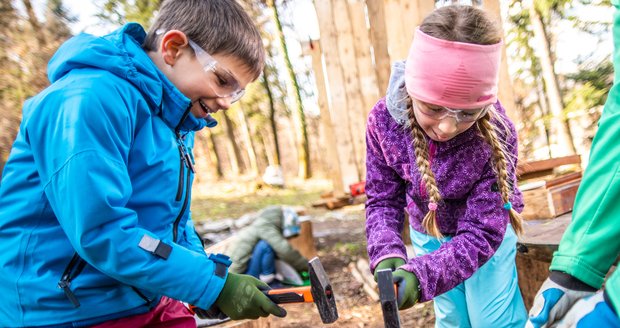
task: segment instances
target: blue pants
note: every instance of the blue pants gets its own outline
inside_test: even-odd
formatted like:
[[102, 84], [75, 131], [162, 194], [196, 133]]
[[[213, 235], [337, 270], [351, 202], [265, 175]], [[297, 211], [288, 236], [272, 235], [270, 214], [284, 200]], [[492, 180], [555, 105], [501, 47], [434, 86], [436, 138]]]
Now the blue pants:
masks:
[[[487, 327], [491, 328], [500, 327], [524, 327], [527, 318], [527, 314], [518, 285], [515, 259], [517, 237], [511, 226], [509, 225], [502, 243], [492, 258], [475, 272], [472, 276], [451, 290], [434, 298], [434, 307], [436, 319], [435, 327]], [[452, 237], [447, 237], [440, 240], [410, 229], [412, 244], [417, 257], [437, 250], [443, 242], [449, 241]]]
[[275, 273], [275, 253], [269, 244], [265, 240], [260, 240], [255, 246], [251, 257], [248, 263], [248, 267], [245, 274], [251, 275], [257, 278], [261, 275], [269, 275]]

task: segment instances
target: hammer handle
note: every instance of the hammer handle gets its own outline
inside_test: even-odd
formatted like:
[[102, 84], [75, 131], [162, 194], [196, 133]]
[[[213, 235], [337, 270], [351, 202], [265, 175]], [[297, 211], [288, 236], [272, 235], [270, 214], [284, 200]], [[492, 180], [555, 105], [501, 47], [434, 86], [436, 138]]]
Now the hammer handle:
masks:
[[275, 304], [291, 303], [314, 302], [311, 292], [310, 286], [305, 286], [303, 287], [299, 287], [276, 289], [272, 289], [267, 291], [263, 291], [264, 294], [272, 300]]

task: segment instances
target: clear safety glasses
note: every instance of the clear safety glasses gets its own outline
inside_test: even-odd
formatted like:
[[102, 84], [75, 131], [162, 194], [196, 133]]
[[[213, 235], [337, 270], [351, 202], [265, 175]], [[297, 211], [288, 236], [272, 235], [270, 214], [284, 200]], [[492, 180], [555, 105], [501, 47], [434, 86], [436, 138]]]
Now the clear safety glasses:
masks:
[[205, 72], [211, 72], [210, 76], [212, 88], [216, 95], [221, 98], [226, 98], [230, 97], [230, 102], [233, 103], [239, 100], [244, 95], [245, 90], [241, 88], [239, 83], [230, 71], [224, 67], [214, 58], [194, 42], [188, 39], [189, 44], [195, 53], [198, 60], [203, 66]]
[[448, 116], [450, 116], [456, 119], [457, 123], [462, 122], [472, 123], [476, 121], [484, 115], [492, 104], [486, 106], [478, 109], [452, 109], [447, 107], [428, 104], [413, 100], [413, 107], [423, 114], [433, 119], [437, 120], [441, 120]]

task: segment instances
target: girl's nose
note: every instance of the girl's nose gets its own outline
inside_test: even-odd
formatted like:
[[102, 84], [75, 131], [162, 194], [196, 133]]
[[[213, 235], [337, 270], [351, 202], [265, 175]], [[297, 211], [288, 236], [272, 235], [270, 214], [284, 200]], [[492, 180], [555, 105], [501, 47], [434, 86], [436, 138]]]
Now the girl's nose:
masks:
[[438, 128], [443, 134], [450, 135], [456, 132], [458, 128], [458, 123], [456, 118], [452, 116], [448, 116], [444, 118], [438, 123]]

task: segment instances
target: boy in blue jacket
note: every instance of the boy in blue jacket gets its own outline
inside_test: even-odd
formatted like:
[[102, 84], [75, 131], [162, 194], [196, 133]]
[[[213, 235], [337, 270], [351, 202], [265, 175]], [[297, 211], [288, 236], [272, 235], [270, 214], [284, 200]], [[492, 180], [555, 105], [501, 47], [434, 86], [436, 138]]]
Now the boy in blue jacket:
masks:
[[0, 190], [0, 326], [153, 326], [196, 327], [194, 317], [179, 300], [204, 309], [216, 308], [233, 319], [254, 318], [271, 315], [284, 316], [286, 312], [268, 299], [260, 290], [269, 286], [250, 276], [228, 273], [228, 257], [205, 253], [195, 233], [190, 216], [191, 185], [194, 173], [192, 150], [194, 131], [217, 124], [210, 114], [226, 109], [243, 95], [245, 86], [257, 78], [264, 67], [264, 51], [259, 33], [249, 17], [234, 0], [170, 0], [163, 3], [152, 29], [148, 34], [138, 24], [129, 24], [104, 37], [81, 34], [66, 42], [49, 62], [48, 71], [51, 86], [24, 103], [22, 123], [3, 173]]

